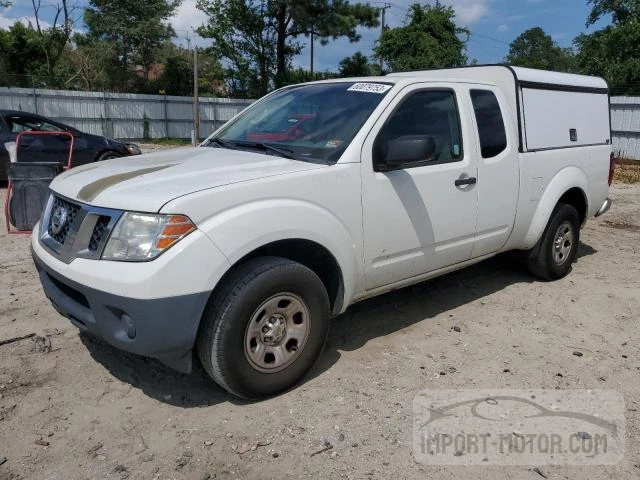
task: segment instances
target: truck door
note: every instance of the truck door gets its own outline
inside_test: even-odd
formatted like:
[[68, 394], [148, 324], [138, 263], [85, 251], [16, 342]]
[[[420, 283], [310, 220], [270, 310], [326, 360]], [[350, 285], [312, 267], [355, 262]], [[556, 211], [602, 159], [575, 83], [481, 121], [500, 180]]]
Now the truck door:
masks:
[[478, 257], [496, 252], [505, 245], [513, 228], [517, 208], [519, 187], [518, 145], [516, 121], [511, 116], [504, 97], [497, 88], [489, 87], [476, 88], [472, 87], [469, 92], [477, 130], [475, 134], [477, 139], [478, 177], [477, 190], [479, 201], [475, 243], [472, 256]]
[[[409, 86], [396, 97], [365, 140], [362, 152], [363, 223], [366, 288], [372, 289], [413, 277], [467, 260], [471, 257], [475, 233], [478, 196], [476, 185], [477, 170], [472, 120], [462, 112], [469, 110], [468, 101], [461, 105], [460, 100], [469, 94], [467, 89], [430, 83]], [[406, 158], [406, 163], [398, 163], [403, 154]]]

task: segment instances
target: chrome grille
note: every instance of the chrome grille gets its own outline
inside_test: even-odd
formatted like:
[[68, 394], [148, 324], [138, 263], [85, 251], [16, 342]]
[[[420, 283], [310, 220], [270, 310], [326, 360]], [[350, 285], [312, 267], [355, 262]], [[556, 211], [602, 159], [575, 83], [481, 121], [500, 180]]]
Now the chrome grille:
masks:
[[76, 258], [99, 259], [111, 233], [123, 211], [98, 207], [74, 202], [56, 194], [51, 194], [43, 214], [40, 231], [40, 243], [45, 247], [57, 258], [68, 264]]
[[66, 220], [61, 230], [54, 234], [53, 221], [53, 215], [50, 215], [47, 224], [47, 232], [54, 240], [61, 244], [64, 244], [76, 218], [80, 207], [77, 205], [55, 196], [51, 209], [52, 213], [61, 208], [66, 211]]
[[97, 251], [101, 244], [107, 232], [107, 227], [112, 217], [106, 216], [100, 216], [97, 221], [95, 226], [88, 246], [88, 250], [93, 251]]

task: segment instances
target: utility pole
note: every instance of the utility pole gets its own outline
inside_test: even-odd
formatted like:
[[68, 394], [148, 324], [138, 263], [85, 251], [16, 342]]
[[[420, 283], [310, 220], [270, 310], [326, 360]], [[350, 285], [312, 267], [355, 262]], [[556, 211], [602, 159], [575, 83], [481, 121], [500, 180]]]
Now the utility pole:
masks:
[[195, 46], [194, 51], [193, 65], [194, 79], [194, 95], [193, 102], [194, 126], [193, 143], [195, 147], [199, 144], [200, 132], [200, 116], [199, 112], [198, 71], [198, 48], [199, 47]]
[[[392, 6], [386, 2], [381, 8], [381, 37], [384, 32], [386, 27], [385, 22], [385, 18], [386, 10]], [[379, 67], [381, 72], [381, 74], [384, 68], [384, 63], [382, 58], [380, 58]]]
[[313, 25], [311, 26], [310, 43], [310, 54], [311, 52], [310, 66], [311, 80], [313, 80], [314, 68], [314, 34]]

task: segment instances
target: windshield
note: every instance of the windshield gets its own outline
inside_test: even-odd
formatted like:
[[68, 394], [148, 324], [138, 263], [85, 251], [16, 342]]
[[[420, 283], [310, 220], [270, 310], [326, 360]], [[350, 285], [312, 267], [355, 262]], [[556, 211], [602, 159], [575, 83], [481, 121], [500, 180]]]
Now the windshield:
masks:
[[226, 125], [218, 135], [209, 139], [207, 146], [225, 148], [253, 150], [275, 155], [309, 161], [336, 162], [376, 107], [392, 87], [392, 84], [364, 82], [340, 82], [294, 86], [276, 93], [258, 102], [234, 121]]

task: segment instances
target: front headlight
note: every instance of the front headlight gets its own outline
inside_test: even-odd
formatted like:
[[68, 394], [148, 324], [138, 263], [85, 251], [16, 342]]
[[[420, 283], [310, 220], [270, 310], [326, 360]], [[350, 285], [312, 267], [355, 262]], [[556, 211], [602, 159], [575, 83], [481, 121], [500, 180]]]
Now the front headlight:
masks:
[[191, 232], [195, 230], [195, 226], [187, 216], [179, 215], [147, 214], [131, 212], [125, 212], [121, 217], [112, 232], [102, 255], [102, 259], [121, 261], [148, 261], [157, 257]]
[[139, 155], [142, 153], [140, 148], [137, 144], [131, 143], [126, 143], [125, 146], [130, 155]]

